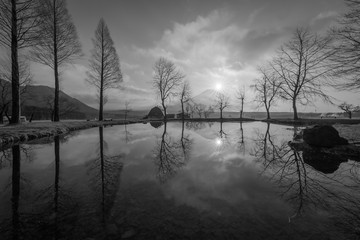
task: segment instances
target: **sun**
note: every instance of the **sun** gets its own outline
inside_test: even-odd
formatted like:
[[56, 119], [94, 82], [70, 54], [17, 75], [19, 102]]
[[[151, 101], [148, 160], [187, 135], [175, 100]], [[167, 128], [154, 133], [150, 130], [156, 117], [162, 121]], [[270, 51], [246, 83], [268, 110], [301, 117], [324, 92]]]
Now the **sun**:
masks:
[[215, 86], [215, 88], [217, 91], [221, 91], [223, 87], [221, 83], [217, 83]]

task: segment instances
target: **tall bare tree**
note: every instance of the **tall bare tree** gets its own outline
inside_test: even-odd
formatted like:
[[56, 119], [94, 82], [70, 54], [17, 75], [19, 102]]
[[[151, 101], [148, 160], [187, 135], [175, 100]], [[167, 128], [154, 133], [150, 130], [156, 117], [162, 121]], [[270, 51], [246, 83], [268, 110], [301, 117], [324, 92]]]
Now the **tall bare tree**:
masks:
[[103, 121], [103, 113], [104, 99], [106, 99], [106, 91], [112, 88], [119, 88], [121, 83], [123, 79], [120, 67], [120, 63], [118, 55], [114, 46], [114, 43], [110, 35], [110, 32], [104, 20], [105, 19], [100, 19], [99, 23], [95, 32], [95, 37], [93, 40], [94, 47], [92, 51], [92, 57], [90, 60], [90, 64], [89, 68], [87, 81], [97, 89], [99, 98], [99, 121]]
[[344, 0], [348, 7], [348, 12], [341, 17], [338, 22], [339, 23], [339, 27], [332, 29], [331, 34], [336, 39], [334, 46], [336, 53], [332, 59], [335, 63], [335, 67], [331, 66], [335, 69], [334, 73], [336, 77], [338, 77], [341, 82], [336, 85], [345, 89], [360, 89], [360, 0]]
[[156, 62], [154, 66], [153, 86], [155, 90], [160, 98], [164, 113], [164, 118], [166, 121], [166, 114], [167, 114], [166, 110], [167, 104], [173, 97], [177, 96], [178, 92], [178, 88], [180, 87], [182, 82], [185, 77], [185, 75], [178, 70], [173, 62], [165, 58], [161, 57]]
[[277, 73], [277, 77], [282, 83], [280, 87], [281, 91], [281, 95], [283, 99], [291, 101], [292, 103], [294, 119], [298, 120], [297, 105], [299, 103], [305, 105], [310, 103], [316, 97], [318, 97], [325, 101], [331, 102], [330, 98], [322, 89], [324, 82], [330, 75], [331, 70], [328, 66], [330, 58], [333, 54], [334, 51], [330, 50], [331, 39], [327, 37], [321, 37], [315, 34], [310, 33], [307, 29], [299, 28], [294, 33], [292, 39], [281, 47], [278, 51], [277, 57], [271, 62], [273, 70]]
[[240, 87], [240, 85], [236, 92], [236, 98], [240, 101], [241, 105], [240, 114], [240, 119], [242, 119], [243, 115], [243, 111], [245, 96], [245, 87]]
[[230, 106], [230, 104], [229, 97], [222, 93], [218, 93], [217, 96], [216, 102], [216, 106], [219, 108], [220, 114], [220, 118], [222, 121], [223, 117], [223, 110], [228, 107]]
[[255, 84], [252, 87], [256, 93], [255, 101], [258, 102], [259, 106], [264, 106], [266, 110], [267, 114], [267, 119], [270, 119], [270, 109], [273, 104], [276, 100], [280, 89], [281, 83], [276, 77], [275, 73], [272, 71], [263, 67], [259, 67], [258, 69], [259, 73], [260, 71], [261, 77], [255, 80]]
[[48, 66], [54, 70], [55, 87], [54, 102], [54, 121], [56, 122], [60, 120], [59, 97], [60, 88], [59, 69], [65, 65], [73, 62], [74, 60], [82, 55], [81, 49], [81, 45], [78, 39], [75, 26], [67, 9], [66, 0], [39, 0], [41, 4], [40, 12], [42, 17], [40, 28], [41, 33], [44, 37], [40, 38], [37, 45], [34, 47], [33, 58], [35, 61]]
[[191, 93], [190, 86], [188, 81], [184, 81], [181, 87], [180, 98], [182, 113], [182, 120], [184, 120], [184, 113], [185, 115], [184, 108], [184, 104], [188, 103], [190, 101], [191, 97]]
[[34, 45], [36, 41], [41, 35], [37, 30], [40, 20], [38, 13], [39, 1], [35, 0], [0, 0], [0, 44], [11, 50], [11, 67], [12, 65], [11, 77], [12, 112], [11, 124], [16, 124], [20, 123], [20, 86], [19, 65], [18, 54], [19, 50]]

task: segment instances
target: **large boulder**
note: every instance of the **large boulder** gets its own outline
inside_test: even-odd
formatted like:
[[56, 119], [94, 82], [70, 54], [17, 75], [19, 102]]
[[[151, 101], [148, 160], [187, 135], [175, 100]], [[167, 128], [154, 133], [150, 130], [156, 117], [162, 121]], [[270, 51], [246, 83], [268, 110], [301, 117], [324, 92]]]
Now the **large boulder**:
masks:
[[348, 145], [348, 141], [344, 138], [340, 137], [338, 131], [333, 127], [329, 125], [316, 125], [316, 126], [309, 128], [304, 129], [303, 132], [303, 141], [312, 146], [319, 147], [332, 147], [342, 145]]

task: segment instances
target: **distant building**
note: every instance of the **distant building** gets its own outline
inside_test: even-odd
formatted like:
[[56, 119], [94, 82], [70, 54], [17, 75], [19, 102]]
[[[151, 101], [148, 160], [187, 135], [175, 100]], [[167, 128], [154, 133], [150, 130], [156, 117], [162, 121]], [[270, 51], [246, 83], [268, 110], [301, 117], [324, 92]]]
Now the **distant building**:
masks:
[[166, 117], [168, 119], [175, 119], [176, 118], [176, 114], [167, 114]]
[[[176, 114], [175, 118], [180, 119], [182, 119], [182, 113], [177, 113], [179, 114]], [[189, 119], [190, 118], [190, 114], [186, 113], [184, 113], [184, 119]]]
[[159, 107], [155, 106], [157, 107], [153, 107], [150, 111], [147, 116], [147, 119], [163, 119], [164, 117], [164, 115], [162, 111]]

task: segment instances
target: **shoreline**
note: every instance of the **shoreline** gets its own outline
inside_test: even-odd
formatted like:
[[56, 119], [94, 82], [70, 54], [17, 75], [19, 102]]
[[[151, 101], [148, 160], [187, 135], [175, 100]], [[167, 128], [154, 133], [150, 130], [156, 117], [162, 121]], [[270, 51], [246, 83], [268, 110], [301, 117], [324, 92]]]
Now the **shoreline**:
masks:
[[258, 121], [269, 123], [282, 125], [297, 126], [302, 126], [321, 125], [325, 125], [344, 124], [349, 125], [356, 124], [360, 124], [360, 119], [348, 119], [340, 118], [336, 119], [332, 118], [332, 119], [325, 118], [321, 119], [317, 118], [310, 118], [306, 119], [300, 119], [296, 120], [290, 119], [266, 119], [260, 120]]
[[143, 121], [131, 120], [126, 121], [122, 120], [116, 120], [114, 121], [104, 121], [100, 122], [96, 121], [80, 121], [58, 122], [37, 122], [29, 123], [18, 125], [7, 125], [0, 128], [0, 149], [5, 149], [13, 145], [44, 138], [47, 138], [59, 135], [67, 134], [74, 131], [82, 130], [101, 126], [116, 125], [121, 125], [139, 123]]
[[[48, 122], [35, 122], [18, 125], [7, 125], [0, 128], [0, 149], [5, 149], [13, 145], [35, 140], [66, 134], [75, 131], [87, 129], [102, 126], [120, 125], [142, 123], [156, 122], [163, 121], [162, 119], [140, 119], [136, 120], [124, 120], [104, 121], [100, 122], [96, 121], [82, 121]], [[275, 124], [293, 126], [304, 126], [328, 124], [329, 125], [340, 124], [347, 125], [360, 124], [360, 119], [301, 119], [297, 120], [287, 119], [273, 119], [267, 120], [267, 119], [235, 118], [223, 118], [222, 120], [218, 118], [194, 118], [190, 119], [184, 119], [185, 122], [250, 122], [254, 121]], [[167, 122], [183, 121], [180, 119], [168, 119]]]

